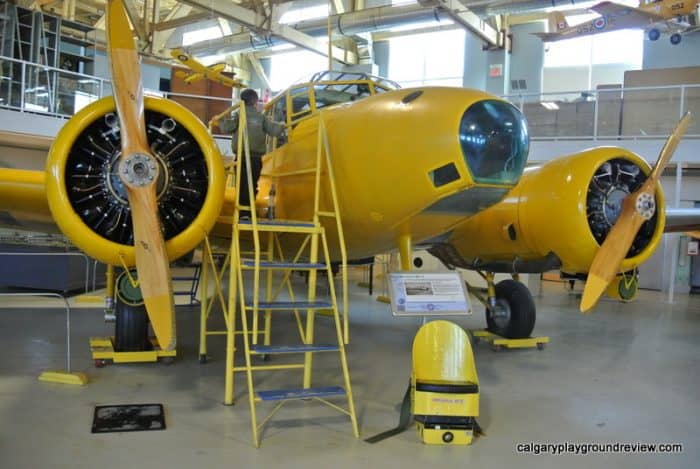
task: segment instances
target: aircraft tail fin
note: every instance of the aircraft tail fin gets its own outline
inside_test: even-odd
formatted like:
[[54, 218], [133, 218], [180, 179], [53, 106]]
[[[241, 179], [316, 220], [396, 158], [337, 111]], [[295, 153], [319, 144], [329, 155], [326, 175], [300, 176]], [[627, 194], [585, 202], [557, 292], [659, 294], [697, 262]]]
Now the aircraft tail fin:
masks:
[[558, 32], [569, 27], [564, 14], [559, 11], [553, 11], [548, 14], [548, 29], [549, 33], [553, 33]]

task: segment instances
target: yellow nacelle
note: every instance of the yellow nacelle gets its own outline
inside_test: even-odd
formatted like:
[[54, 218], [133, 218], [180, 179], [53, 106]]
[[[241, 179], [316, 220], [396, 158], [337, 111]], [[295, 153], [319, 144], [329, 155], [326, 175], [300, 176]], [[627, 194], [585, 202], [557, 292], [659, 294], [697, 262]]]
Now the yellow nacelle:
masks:
[[[460, 126], [466, 111], [475, 104], [486, 101], [501, 103], [505, 102], [481, 91], [454, 88], [427, 88], [390, 91], [360, 100], [330, 107], [299, 121], [289, 132], [289, 142], [265, 157], [258, 201], [262, 206], [266, 203], [271, 182], [276, 185], [276, 217], [290, 219], [308, 219], [313, 208], [306, 201], [313, 200], [313, 177], [318, 139], [319, 118], [323, 119], [327, 132], [336, 185], [339, 189], [340, 207], [349, 257], [364, 257], [396, 248], [397, 238], [409, 234], [414, 241], [421, 241], [446, 232], [466, 217], [500, 200], [515, 183], [523, 167], [515, 165], [511, 180], [475, 181], [465, 157], [460, 140]], [[447, 168], [454, 176], [445, 184], [436, 184], [437, 168]], [[323, 207], [330, 207], [330, 190], [325, 177], [321, 198]], [[328, 223], [326, 228], [331, 237], [335, 236], [335, 223]]]
[[[117, 120], [108, 121], [116, 111], [114, 97], [106, 97], [88, 105], [71, 118], [59, 133], [49, 152], [46, 169], [46, 194], [53, 218], [61, 230], [73, 243], [90, 256], [106, 264], [134, 266], [134, 244], [116, 242], [97, 232], [75, 206], [75, 199], [70, 197], [77, 191], [84, 191], [87, 197], [102, 197], [99, 187], [94, 193], [79, 185], [84, 173], [76, 173], [73, 167], [69, 168], [68, 162], [72, 154], [83, 152], [86, 159], [84, 178], [97, 184], [104, 184], [104, 191], [109, 192], [107, 200], [95, 204], [95, 210], [107, 220], [111, 202], [126, 208], [125, 192], [120, 189], [120, 183], [115, 180], [105, 183], [109, 176], [106, 172], [92, 174], [91, 164], [97, 166], [114, 157], [120, 151], [116, 140], [108, 142], [105, 134], [95, 130], [97, 124], [105, 123], [102, 127], [118, 135]], [[163, 119], [162, 127], [149, 130], [155, 134], [167, 134], [173, 131], [172, 146], [185, 145], [188, 152], [197, 153], [200, 162], [206, 168], [199, 171], [207, 177], [175, 190], [207, 192], [198, 211], [182, 230], [165, 242], [170, 260], [180, 257], [196, 247], [214, 224], [223, 204], [225, 177], [221, 155], [215, 143], [200, 120], [186, 109], [173, 101], [146, 97], [144, 105], [147, 112], [157, 113]], [[151, 148], [162, 165], [160, 171], [165, 171], [164, 181], [159, 188], [159, 203], [172, 188], [168, 186], [175, 178], [173, 167], [178, 163], [168, 160], [168, 155], [162, 153], [160, 148]], [[93, 215], [95, 225], [100, 223], [99, 216]], [[117, 144], [116, 148], [109, 148], [108, 143]], [[190, 158], [189, 153], [180, 158]], [[161, 211], [168, 209], [161, 206]], [[117, 223], [124, 222], [117, 218]]]
[[[587, 200], [592, 180], [603, 165], [610, 161], [623, 160], [632, 163], [646, 175], [650, 174], [650, 167], [641, 157], [625, 149], [614, 147], [601, 147], [557, 159], [538, 167], [527, 168], [518, 184], [503, 201], [462, 223], [452, 232], [449, 241], [468, 264], [492, 265], [497, 264], [505, 266], [503, 270], [510, 272], [516, 270], [537, 272], [537, 268], [519, 269], [518, 265], [532, 264], [544, 259], [551, 253], [559, 259], [562, 271], [569, 273], [587, 273], [599, 245], [589, 225], [589, 214], [587, 210]], [[636, 254], [622, 262], [621, 271], [628, 271], [641, 264], [652, 254], [662, 237], [665, 219], [664, 209], [659, 209], [656, 216], [656, 224], [645, 246]], [[659, 184], [656, 193], [656, 207], [664, 207], [663, 193]]]

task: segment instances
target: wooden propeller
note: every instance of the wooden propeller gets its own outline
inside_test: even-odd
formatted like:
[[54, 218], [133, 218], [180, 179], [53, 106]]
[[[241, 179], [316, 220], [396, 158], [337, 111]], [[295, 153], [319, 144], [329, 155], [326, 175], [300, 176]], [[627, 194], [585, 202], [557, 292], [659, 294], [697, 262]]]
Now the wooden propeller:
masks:
[[148, 145], [144, 112], [144, 101], [139, 60], [123, 0], [109, 0], [107, 15], [108, 58], [111, 64], [114, 96], [120, 123], [121, 149], [118, 165], [119, 175], [127, 191], [133, 226], [136, 266], [140, 286], [149, 318], [161, 348], [165, 350], [173, 350], [176, 344], [174, 308], [169, 263], [158, 215], [156, 188], [159, 171], [159, 166]]
[[667, 140], [651, 173], [642, 186], [623, 200], [621, 213], [594, 258], [588, 275], [580, 305], [581, 312], [588, 312], [597, 302], [610, 283], [616, 276], [620, 270], [621, 265], [643, 223], [654, 216], [656, 207], [654, 195], [659, 177], [670, 160], [690, 122], [690, 113], [687, 112]]

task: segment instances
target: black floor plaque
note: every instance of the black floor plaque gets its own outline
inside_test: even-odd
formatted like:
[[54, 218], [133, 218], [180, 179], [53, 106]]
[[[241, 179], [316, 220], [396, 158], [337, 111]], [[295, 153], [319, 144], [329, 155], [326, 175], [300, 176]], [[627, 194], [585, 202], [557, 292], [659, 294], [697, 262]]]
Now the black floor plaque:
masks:
[[166, 428], [162, 404], [132, 404], [128, 405], [108, 405], [95, 407], [92, 429], [92, 433], [124, 432], [158, 430], [163, 430]]

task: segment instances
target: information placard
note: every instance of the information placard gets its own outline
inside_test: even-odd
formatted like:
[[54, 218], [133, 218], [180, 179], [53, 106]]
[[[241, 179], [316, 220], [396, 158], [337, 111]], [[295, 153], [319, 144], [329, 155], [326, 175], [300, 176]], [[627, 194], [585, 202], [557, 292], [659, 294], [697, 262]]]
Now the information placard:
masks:
[[467, 315], [471, 314], [470, 304], [464, 288], [464, 282], [458, 272], [432, 273], [419, 273], [401, 272], [389, 274], [389, 288], [392, 312], [396, 316], [454, 315]]

